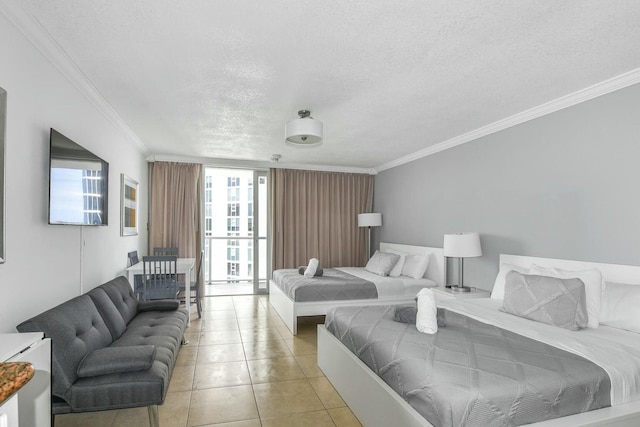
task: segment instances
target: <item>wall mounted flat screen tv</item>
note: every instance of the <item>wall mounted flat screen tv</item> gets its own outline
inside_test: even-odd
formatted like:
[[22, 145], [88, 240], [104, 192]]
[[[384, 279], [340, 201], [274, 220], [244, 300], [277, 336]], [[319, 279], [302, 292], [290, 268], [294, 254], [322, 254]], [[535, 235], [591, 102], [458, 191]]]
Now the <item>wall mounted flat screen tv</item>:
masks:
[[50, 135], [49, 207], [49, 224], [80, 225], [87, 225], [96, 226], [108, 224], [108, 163], [55, 130], [51, 128]]

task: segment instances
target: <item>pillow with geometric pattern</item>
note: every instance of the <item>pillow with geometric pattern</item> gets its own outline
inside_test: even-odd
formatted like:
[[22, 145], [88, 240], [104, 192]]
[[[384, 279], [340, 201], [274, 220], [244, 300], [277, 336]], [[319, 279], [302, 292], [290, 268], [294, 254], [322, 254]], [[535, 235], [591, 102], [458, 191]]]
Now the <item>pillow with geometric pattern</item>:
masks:
[[370, 258], [365, 267], [365, 270], [381, 276], [387, 277], [392, 269], [400, 258], [399, 255], [389, 253], [381, 252], [378, 250], [376, 250], [373, 256]]
[[587, 327], [588, 319], [586, 305], [585, 285], [579, 278], [562, 279], [548, 276], [526, 275], [513, 270], [506, 274], [505, 290], [502, 311], [521, 317], [571, 330], [576, 330]]

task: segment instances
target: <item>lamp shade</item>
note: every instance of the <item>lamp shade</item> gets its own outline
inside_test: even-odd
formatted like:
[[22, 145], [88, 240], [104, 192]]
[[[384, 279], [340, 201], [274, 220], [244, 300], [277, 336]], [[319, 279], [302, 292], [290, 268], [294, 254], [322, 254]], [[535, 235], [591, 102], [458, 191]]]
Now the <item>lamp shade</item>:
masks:
[[443, 251], [445, 257], [455, 257], [459, 258], [478, 257], [482, 255], [482, 251], [478, 232], [467, 232], [469, 233], [447, 234], [444, 235]]
[[316, 146], [322, 144], [323, 130], [323, 125], [322, 121], [314, 119], [310, 117], [306, 117], [290, 120], [285, 127], [285, 137], [288, 145], [307, 147]]
[[363, 213], [358, 215], [358, 227], [376, 227], [382, 225], [382, 213]]

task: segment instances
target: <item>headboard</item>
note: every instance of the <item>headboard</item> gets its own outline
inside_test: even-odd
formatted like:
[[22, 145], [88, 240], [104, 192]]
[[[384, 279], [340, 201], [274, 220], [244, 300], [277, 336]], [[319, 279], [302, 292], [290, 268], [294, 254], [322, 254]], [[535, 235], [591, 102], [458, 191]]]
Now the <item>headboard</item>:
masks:
[[505, 263], [520, 267], [529, 267], [534, 263], [540, 266], [547, 267], [554, 267], [562, 269], [575, 271], [596, 268], [601, 272], [605, 281], [640, 285], [640, 266], [635, 266], [577, 261], [547, 258], [533, 257], [517, 255], [500, 254], [500, 264]]
[[429, 262], [427, 270], [424, 275], [424, 277], [434, 281], [439, 285], [444, 285], [446, 277], [445, 259], [443, 253], [443, 249], [441, 248], [400, 244], [384, 242], [380, 242], [380, 250], [384, 252], [386, 250], [391, 249], [413, 255], [429, 255]]

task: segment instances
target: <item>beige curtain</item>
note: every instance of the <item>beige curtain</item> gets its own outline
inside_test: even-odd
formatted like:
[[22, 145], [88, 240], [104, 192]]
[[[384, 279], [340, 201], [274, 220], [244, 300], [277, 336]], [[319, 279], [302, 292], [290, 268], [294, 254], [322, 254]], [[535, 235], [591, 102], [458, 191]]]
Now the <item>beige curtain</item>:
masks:
[[156, 162], [151, 164], [150, 245], [149, 252], [151, 253], [154, 247], [179, 247], [179, 257], [195, 258], [198, 263], [201, 245], [200, 228], [201, 185], [202, 165], [198, 164]]
[[324, 172], [282, 169], [270, 169], [271, 197], [272, 245], [272, 269], [293, 268], [308, 264], [309, 259], [313, 257], [318, 258], [322, 267], [363, 266], [368, 258], [366, 251], [366, 231], [357, 226], [357, 214], [371, 211], [373, 203], [373, 189], [374, 177], [370, 175], [332, 172]]

